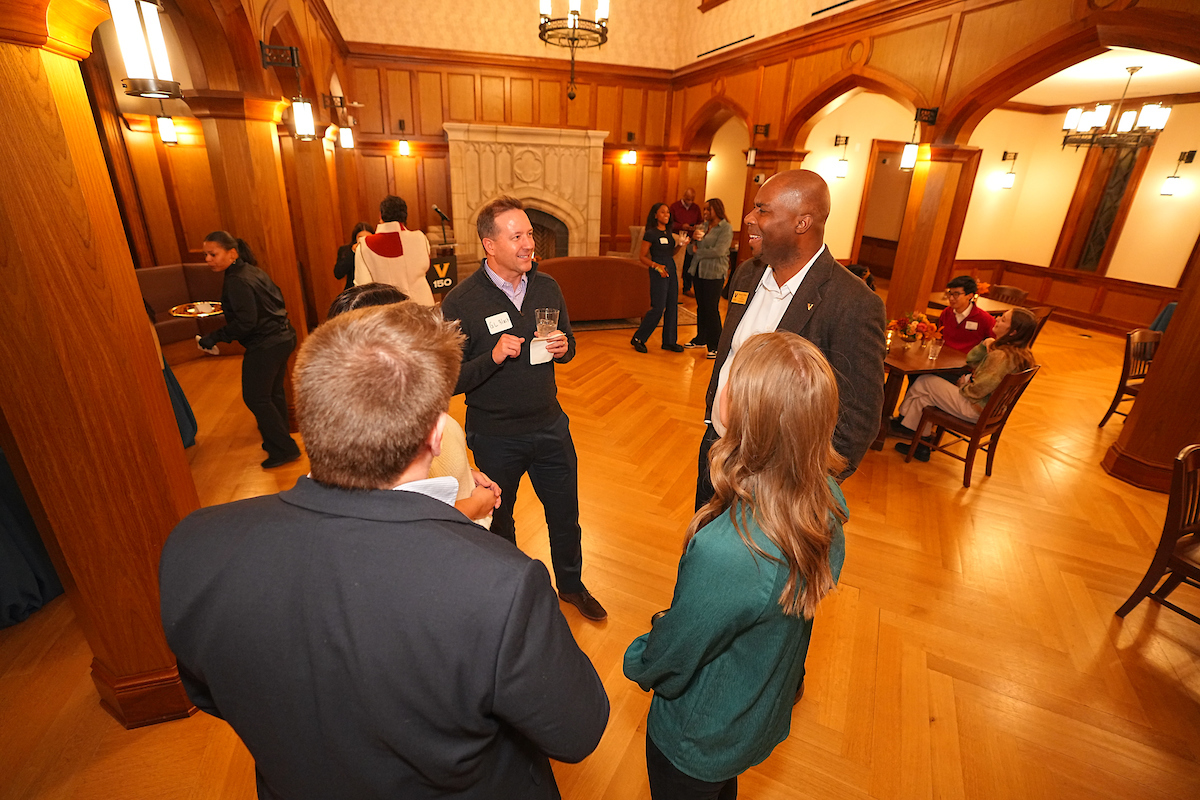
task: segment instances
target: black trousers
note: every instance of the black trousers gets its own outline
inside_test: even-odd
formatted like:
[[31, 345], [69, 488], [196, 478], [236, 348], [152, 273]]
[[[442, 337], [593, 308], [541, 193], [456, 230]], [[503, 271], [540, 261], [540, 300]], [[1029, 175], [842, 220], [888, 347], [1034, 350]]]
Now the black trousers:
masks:
[[581, 578], [582, 561], [578, 490], [578, 460], [569, 429], [569, 418], [564, 413], [557, 422], [544, 429], [520, 436], [491, 436], [467, 431], [467, 442], [474, 455], [477, 467], [501, 487], [501, 506], [493, 512], [491, 531], [516, 545], [513, 512], [521, 477], [528, 473], [535, 492], [543, 505], [549, 533], [552, 564], [558, 591], [565, 593], [581, 592], [584, 588]]
[[709, 462], [708, 458], [711, 447], [720, 437], [711, 423], [709, 423], [700, 444], [698, 459], [698, 474], [696, 490], [695, 507], [697, 511], [713, 497], [715, 491], [710, 479]]
[[244, 403], [254, 415], [263, 441], [263, 448], [271, 458], [283, 458], [300, 454], [299, 448], [290, 435], [288, 427], [288, 412], [284, 389], [288, 358], [295, 348], [296, 341], [294, 337], [277, 344], [248, 349], [243, 357], [242, 368], [242, 392]]
[[650, 280], [650, 293], [651, 307], [644, 316], [634, 336], [640, 341], [645, 343], [658, 325], [660, 318], [663, 322], [662, 339], [662, 346], [677, 344], [678, 298], [679, 286], [675, 267], [672, 263], [668, 268], [668, 276], [662, 278], [656, 270], [648, 269]]
[[710, 352], [714, 352], [718, 349], [722, 328], [719, 306], [723, 279], [704, 279], [696, 277], [694, 281], [695, 294], [697, 302], [697, 335], [693, 341], [698, 344], [704, 344]]
[[[687, 292], [693, 285], [695, 278], [690, 274], [688, 270], [693, 258], [693, 253], [685, 251], [683, 266], [682, 285], [682, 291]], [[688, 248], [690, 251], [690, 244]]]
[[647, 769], [651, 791], [652, 800], [734, 800], [737, 796], [737, 777], [716, 783], [698, 780], [680, 771], [672, 764], [647, 735], [646, 740]]

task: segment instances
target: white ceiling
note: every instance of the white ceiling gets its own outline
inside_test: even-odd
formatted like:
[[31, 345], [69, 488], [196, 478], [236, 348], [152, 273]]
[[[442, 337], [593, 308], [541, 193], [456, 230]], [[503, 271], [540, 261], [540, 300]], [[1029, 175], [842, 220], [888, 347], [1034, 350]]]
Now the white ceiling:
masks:
[[1011, 101], [1046, 106], [1082, 104], [1119, 98], [1129, 77], [1125, 67], [1134, 66], [1143, 67], [1134, 76], [1129, 88], [1129, 97], [1142, 97], [1169, 94], [1200, 92], [1200, 65], [1169, 56], [1125, 48], [1112, 48], [1108, 51], [1070, 67], [1040, 82], [1013, 97]]

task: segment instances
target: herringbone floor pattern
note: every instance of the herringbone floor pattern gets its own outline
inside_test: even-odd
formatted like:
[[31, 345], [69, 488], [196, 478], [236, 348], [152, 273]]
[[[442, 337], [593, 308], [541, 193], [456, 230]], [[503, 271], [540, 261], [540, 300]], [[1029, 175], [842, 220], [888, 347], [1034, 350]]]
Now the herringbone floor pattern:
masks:
[[[930, 464], [908, 463], [890, 448], [870, 454], [844, 487], [851, 510], [842, 583], [817, 612], [804, 698], [794, 711], [791, 737], [741, 780], [741, 796], [758, 800], [793, 798], [1147, 798], [1175, 800], [1200, 796], [1200, 627], [1146, 602], [1122, 621], [1112, 615], [1146, 568], [1161, 527], [1167, 499], [1108, 478], [1098, 463], [1121, 429], [1120, 417], [1096, 430], [1120, 371], [1121, 341], [1051, 322], [1038, 342], [1042, 369], [1010, 421], [990, 479], [979, 463], [971, 490], [961, 488], [961, 464], [936, 454]], [[555, 765], [563, 795], [570, 800], [643, 800], [649, 796], [644, 770], [644, 721], [650, 698], [620, 674], [623, 650], [670, 601], [682, 532], [690, 516], [704, 392], [712, 364], [699, 353], [671, 354], [656, 348], [640, 356], [628, 346], [629, 330], [583, 332], [576, 361], [558, 370], [560, 391], [580, 456], [586, 583], [611, 613], [606, 624], [589, 624], [569, 608], [563, 613], [609, 689], [613, 715], [598, 751], [579, 765]], [[61, 600], [0, 637], [0, 798], [252, 798], [251, 760], [225, 724], [205, 716], [126, 733], [99, 709], [87, 672], [90, 655], [67, 604]], [[176, 369], [201, 421], [200, 445], [188, 452], [204, 504], [286, 489], [307, 464], [264, 474], [253, 422], [237, 396], [237, 359], [195, 360]], [[526, 481], [517, 507], [519, 544], [532, 556], [549, 560], [542, 510]], [[1183, 605], [1200, 609], [1200, 594], [1183, 587], [1176, 593]], [[452, 411], [462, 419], [461, 397]]]

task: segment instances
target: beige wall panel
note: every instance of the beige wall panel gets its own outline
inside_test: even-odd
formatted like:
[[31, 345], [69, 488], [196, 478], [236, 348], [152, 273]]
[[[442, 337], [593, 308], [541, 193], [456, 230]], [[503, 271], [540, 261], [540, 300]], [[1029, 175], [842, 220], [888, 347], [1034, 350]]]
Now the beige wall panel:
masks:
[[624, 133], [620, 128], [618, 116], [618, 88], [611, 86], [599, 86], [597, 90], [597, 112], [596, 129], [609, 131], [605, 141], [611, 144], [618, 144], [624, 141]]
[[125, 130], [124, 134], [138, 192], [141, 199], [151, 243], [155, 265], [180, 264], [181, 258], [175, 234], [174, 225], [170, 215], [166, 194], [154, 141], [155, 134]]
[[547, 127], [553, 127], [561, 125], [561, 110], [563, 95], [562, 84], [558, 81], [551, 81], [542, 80], [538, 81], [539, 112], [538, 117], [540, 125]]
[[392, 156], [394, 183], [391, 189], [392, 193], [402, 198], [408, 203], [410, 216], [409, 227], [419, 227], [425, 216], [419, 206], [417, 171], [419, 159], [414, 157]]
[[355, 100], [364, 104], [364, 108], [358, 109], [359, 127], [360, 131], [367, 133], [383, 133], [382, 105], [378, 70], [371, 68], [367, 69], [359, 68], [354, 71], [357, 96]]
[[664, 145], [666, 131], [667, 91], [649, 90], [647, 98], [645, 128], [645, 141], [648, 146], [655, 147], [660, 147]]
[[797, 59], [793, 63], [792, 77], [789, 93], [787, 118], [791, 115], [802, 102], [819, 86], [841, 70], [841, 49], [830, 49]]
[[436, 205], [449, 216], [453, 217], [450, 197], [448, 160], [444, 158], [430, 158], [423, 159], [422, 166], [424, 171], [425, 193], [425, 201], [421, 216], [421, 229], [437, 228], [440, 232], [440, 219], [432, 209], [432, 205]]
[[644, 223], [646, 215], [653, 204], [660, 202], [670, 203], [671, 199], [666, 196], [664, 183], [664, 169], [659, 166], [646, 166], [641, 169], [641, 198], [635, 214], [639, 221], [635, 225]]
[[646, 144], [642, 114], [642, 108], [644, 92], [640, 89], [632, 87], [624, 87], [622, 91], [622, 107], [620, 127], [621, 141], [625, 141], [628, 132], [634, 132], [637, 144]]
[[387, 156], [364, 155], [361, 160], [361, 174], [366, 204], [367, 220], [374, 226], [378, 221], [378, 207], [380, 202], [389, 192], [387, 173]]
[[576, 88], [576, 98], [567, 102], [567, 126], [574, 127], [591, 128], [591, 106], [592, 86], [588, 84], [578, 84]]
[[528, 125], [533, 123], [533, 79], [522, 79], [512, 78], [511, 83], [511, 120], [513, 124], [521, 124]]
[[441, 135], [443, 120], [442, 110], [441, 77], [440, 73], [420, 72], [418, 76], [418, 102], [420, 122], [419, 131], [422, 135], [431, 136]]
[[948, 19], [904, 30], [875, 39], [869, 62], [869, 66], [892, 74], [921, 91], [927, 97], [933, 97], [936, 86], [936, 82], [949, 25]]
[[767, 66], [764, 70], [762, 89], [758, 102], [756, 117], [757, 124], [770, 124], [772, 133], [769, 138], [776, 139], [783, 135], [784, 113], [783, 105], [786, 90], [787, 62]]
[[504, 77], [492, 76], [481, 76], [482, 120], [486, 122], [504, 122], [505, 82]]
[[221, 229], [222, 225], [217, 204], [211, 169], [206, 148], [193, 146], [179, 146], [166, 149], [176, 190], [176, 198], [187, 247], [190, 252], [199, 253], [203, 251], [203, 238], [210, 232]]
[[387, 130], [393, 134], [399, 134], [399, 120], [405, 120], [405, 132], [410, 134], [418, 132], [415, 116], [413, 111], [411, 73], [406, 70], [387, 70], [387, 79], [389, 103], [389, 118], [387, 122]]
[[465, 122], [475, 122], [475, 79], [473, 75], [451, 74], [448, 78], [449, 108], [449, 115], [451, 120]]
[[962, 18], [962, 29], [949, 79], [947, 97], [955, 98], [963, 88], [1004, 58], [1020, 50], [1054, 29], [1071, 22], [1071, 5], [1066, 3], [1048, 3], [1043, 0], [1019, 0], [1012, 3], [992, 6], [964, 14]]

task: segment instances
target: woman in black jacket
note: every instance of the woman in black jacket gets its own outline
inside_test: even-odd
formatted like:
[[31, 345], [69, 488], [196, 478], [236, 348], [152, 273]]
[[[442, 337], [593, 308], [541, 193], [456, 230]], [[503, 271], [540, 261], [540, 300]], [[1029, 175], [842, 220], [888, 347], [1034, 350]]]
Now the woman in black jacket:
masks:
[[246, 243], [224, 231], [215, 231], [206, 237], [204, 243], [207, 263], [214, 272], [225, 272], [221, 301], [226, 325], [198, 340], [200, 348], [210, 350], [219, 342], [239, 341], [246, 349], [242, 365], [242, 393], [245, 404], [254, 415], [268, 456], [261, 466], [268, 469], [298, 460], [301, 451], [288, 431], [288, 413], [284, 390], [288, 358], [296, 346], [297, 336], [289, 321], [281, 292], [268, 275], [257, 267], [256, 259]]
[[355, 256], [357, 248], [363, 238], [372, 233], [372, 228], [367, 222], [359, 222], [354, 226], [349, 243], [339, 247], [334, 272], [335, 278], [345, 280], [344, 291], [352, 288], [355, 284]]

